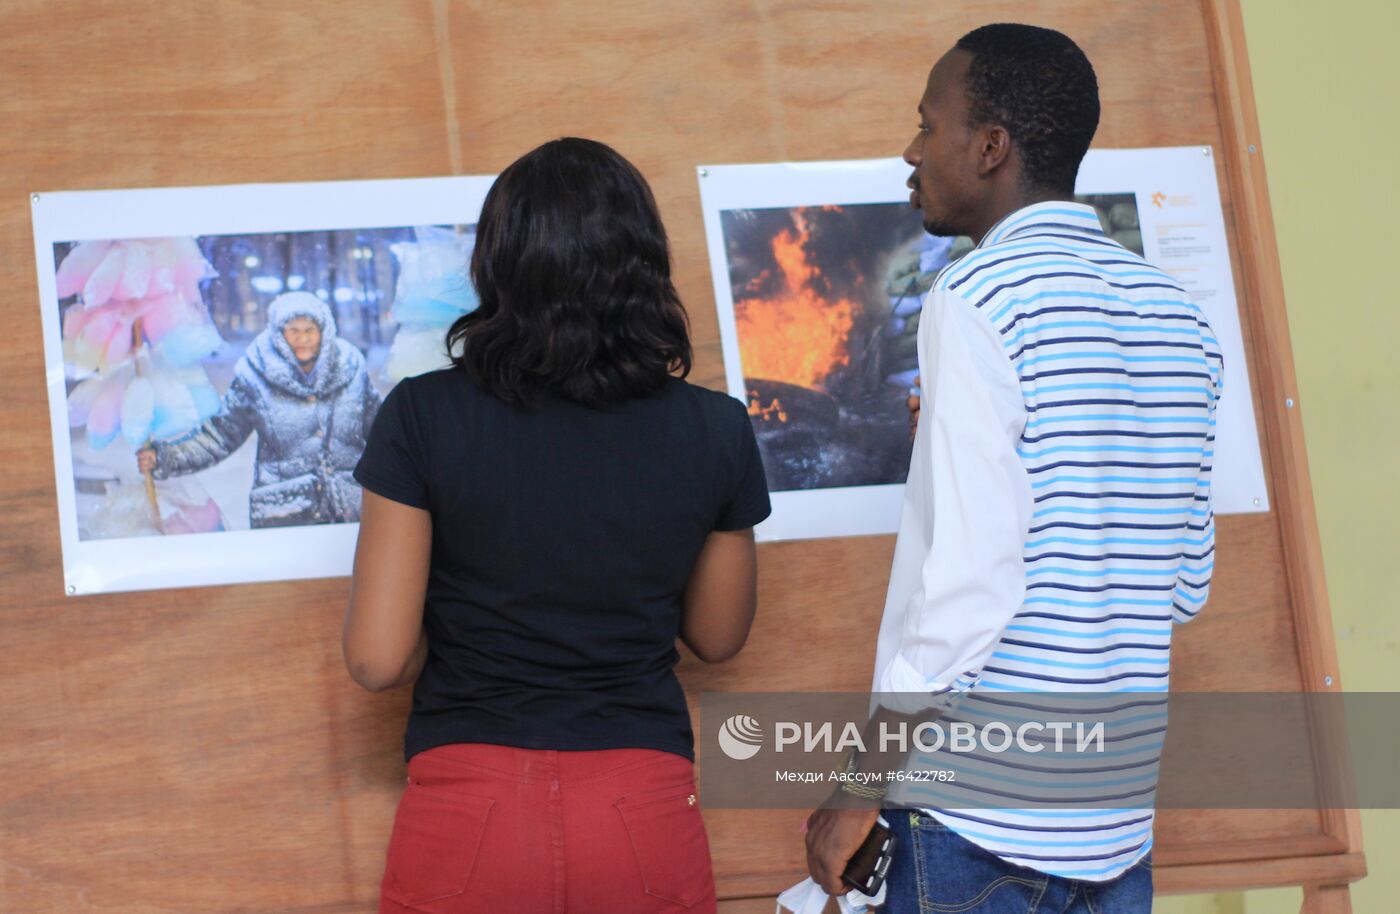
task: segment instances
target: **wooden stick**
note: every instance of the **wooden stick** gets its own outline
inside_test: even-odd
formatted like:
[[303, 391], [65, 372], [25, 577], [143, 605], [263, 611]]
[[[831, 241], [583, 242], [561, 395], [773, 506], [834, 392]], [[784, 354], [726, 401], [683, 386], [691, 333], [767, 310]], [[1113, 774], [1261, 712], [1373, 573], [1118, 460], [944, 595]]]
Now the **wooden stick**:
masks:
[[[145, 489], [149, 500], [156, 528], [160, 533], [164, 534], [163, 523], [154, 482], [152, 470], [143, 471]], [[133, 323], [133, 343], [132, 347], [134, 368], [137, 378], [141, 377], [141, 370], [139, 358], [135, 353], [141, 344], [141, 321], [138, 317]], [[142, 448], [149, 448], [153, 445], [149, 436]]]

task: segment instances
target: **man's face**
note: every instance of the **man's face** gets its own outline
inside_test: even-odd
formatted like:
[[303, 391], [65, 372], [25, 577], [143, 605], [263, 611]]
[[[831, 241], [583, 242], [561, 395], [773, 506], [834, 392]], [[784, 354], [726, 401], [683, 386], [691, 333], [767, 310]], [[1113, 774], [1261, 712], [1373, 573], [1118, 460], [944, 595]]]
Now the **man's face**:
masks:
[[297, 317], [283, 325], [282, 335], [300, 363], [313, 362], [318, 356], [321, 340], [320, 327], [308, 317]]
[[906, 183], [911, 189], [911, 206], [920, 210], [924, 229], [932, 235], [949, 236], [967, 234], [969, 204], [975, 196], [978, 178], [974, 131], [969, 125], [965, 78], [973, 55], [955, 48], [943, 56], [933, 67], [918, 108], [919, 129], [902, 158], [915, 169]]

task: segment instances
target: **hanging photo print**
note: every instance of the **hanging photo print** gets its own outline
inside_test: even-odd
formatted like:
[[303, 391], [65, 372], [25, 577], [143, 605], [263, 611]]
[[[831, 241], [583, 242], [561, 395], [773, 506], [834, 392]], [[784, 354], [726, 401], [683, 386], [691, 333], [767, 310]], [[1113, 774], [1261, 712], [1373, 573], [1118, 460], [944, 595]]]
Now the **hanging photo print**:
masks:
[[[916, 341], [922, 302], [939, 271], [974, 248], [972, 239], [927, 236], [903, 189], [910, 168], [898, 159], [703, 167], [699, 179], [729, 392], [747, 403], [772, 495], [774, 514], [756, 530], [763, 541], [895, 532], [911, 447], [906, 401], [918, 376]], [[1216, 472], [1216, 505], [1219, 513], [1268, 509], [1212, 159], [1190, 149], [1091, 150], [1081, 170], [1076, 200], [1094, 206], [1108, 236], [1173, 273], [1207, 312], [1240, 379], [1222, 402]]]
[[383, 396], [401, 379], [445, 366], [447, 327], [478, 304], [467, 275], [476, 219], [489, 177], [39, 194], [34, 213], [66, 589], [69, 594], [349, 574], [362, 499], [352, 473]]

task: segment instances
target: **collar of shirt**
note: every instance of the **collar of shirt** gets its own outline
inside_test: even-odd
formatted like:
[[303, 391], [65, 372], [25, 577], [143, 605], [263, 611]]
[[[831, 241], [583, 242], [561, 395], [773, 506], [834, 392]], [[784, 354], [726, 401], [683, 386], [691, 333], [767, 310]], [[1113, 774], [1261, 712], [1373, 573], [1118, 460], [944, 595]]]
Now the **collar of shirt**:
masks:
[[1091, 235], [1101, 237], [1105, 234], [1096, 211], [1092, 206], [1068, 201], [1048, 201], [1024, 207], [1005, 216], [988, 231], [977, 247], [986, 248], [1025, 234], [1046, 230]]

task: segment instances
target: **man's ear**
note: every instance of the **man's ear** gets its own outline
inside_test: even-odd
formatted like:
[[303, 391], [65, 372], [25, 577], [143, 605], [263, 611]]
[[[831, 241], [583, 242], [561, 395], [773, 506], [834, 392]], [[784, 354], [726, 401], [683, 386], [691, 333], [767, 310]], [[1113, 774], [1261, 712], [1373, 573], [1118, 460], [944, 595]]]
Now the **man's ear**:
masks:
[[982, 176], [989, 174], [1003, 165], [1010, 155], [1011, 141], [1008, 131], [1001, 125], [986, 125], [978, 129], [978, 173]]

